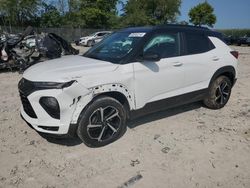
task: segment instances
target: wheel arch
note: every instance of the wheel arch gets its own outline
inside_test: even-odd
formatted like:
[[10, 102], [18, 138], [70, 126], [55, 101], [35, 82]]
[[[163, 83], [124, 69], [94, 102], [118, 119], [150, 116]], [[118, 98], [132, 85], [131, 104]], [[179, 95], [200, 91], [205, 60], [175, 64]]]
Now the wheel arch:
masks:
[[220, 76], [224, 76], [223, 75], [228, 77], [230, 80], [232, 84], [233, 85], [235, 81], [236, 71], [234, 67], [232, 66], [224, 66], [226, 67], [222, 67], [216, 71], [212, 77], [211, 81], [210, 79], [209, 87], [210, 87], [213, 81]]
[[122, 84], [116, 83], [112, 84], [106, 84], [97, 86], [93, 88], [92, 87], [93, 97], [94, 98], [97, 96], [104, 95], [112, 97], [116, 99], [120, 102], [125, 104], [125, 102], [127, 102], [129, 106], [128, 106], [130, 110], [134, 109], [135, 107], [135, 103], [134, 98], [132, 92], [130, 92], [128, 88]]
[[123, 105], [125, 106], [125, 109], [127, 113], [127, 116], [129, 116], [129, 112], [134, 109], [135, 109], [135, 103], [133, 95], [124, 85], [120, 84], [103, 84], [105, 85], [101, 85], [90, 88], [91, 92], [86, 96], [85, 97], [81, 97], [79, 101], [78, 101], [76, 105], [76, 109], [73, 115], [71, 123], [76, 123], [82, 111], [90, 104], [97, 99], [103, 96], [106, 96], [111, 97], [117, 100]]
[[129, 113], [131, 109], [131, 107], [127, 98], [123, 93], [116, 91], [111, 91], [107, 92], [104, 92], [96, 95], [92, 100], [93, 101], [94, 101], [98, 98], [103, 97], [107, 96], [105, 97], [110, 97], [115, 99], [121, 103], [124, 107], [126, 112], [126, 116], [128, 117], [130, 113]]

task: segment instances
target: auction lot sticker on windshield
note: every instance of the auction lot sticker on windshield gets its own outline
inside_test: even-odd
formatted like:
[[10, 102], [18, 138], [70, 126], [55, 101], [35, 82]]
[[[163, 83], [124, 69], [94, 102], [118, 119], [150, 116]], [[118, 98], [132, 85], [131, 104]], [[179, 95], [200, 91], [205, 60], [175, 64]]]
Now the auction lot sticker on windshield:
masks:
[[145, 37], [143, 36], [147, 33], [132, 33], [128, 36], [131, 37]]

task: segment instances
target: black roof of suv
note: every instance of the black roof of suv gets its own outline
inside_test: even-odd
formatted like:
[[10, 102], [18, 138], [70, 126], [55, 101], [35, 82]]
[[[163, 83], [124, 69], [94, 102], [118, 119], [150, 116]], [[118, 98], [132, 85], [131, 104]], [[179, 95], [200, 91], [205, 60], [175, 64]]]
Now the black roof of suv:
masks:
[[161, 30], [182, 31], [180, 32], [195, 32], [202, 33], [209, 36], [213, 36], [219, 38], [224, 41], [223, 38], [222, 34], [216, 31], [210, 30], [209, 28], [205, 27], [201, 27], [188, 25], [172, 24], [166, 24], [164, 25], [155, 26], [139, 27], [134, 27], [126, 28], [119, 31], [122, 32], [147, 32], [145, 33]]

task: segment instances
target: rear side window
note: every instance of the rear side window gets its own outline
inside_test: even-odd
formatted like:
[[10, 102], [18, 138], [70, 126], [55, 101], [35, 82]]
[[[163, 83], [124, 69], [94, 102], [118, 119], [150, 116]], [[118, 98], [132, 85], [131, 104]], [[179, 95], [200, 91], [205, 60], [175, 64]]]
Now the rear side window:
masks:
[[214, 46], [207, 36], [200, 34], [186, 33], [186, 54], [188, 55], [204, 53], [209, 51], [215, 48]]

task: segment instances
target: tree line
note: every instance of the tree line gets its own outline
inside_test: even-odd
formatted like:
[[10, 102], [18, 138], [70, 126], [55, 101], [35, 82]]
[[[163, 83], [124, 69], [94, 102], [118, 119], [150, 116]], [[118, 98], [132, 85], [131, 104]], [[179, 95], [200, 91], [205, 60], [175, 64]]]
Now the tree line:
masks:
[[[155, 25], [169, 23], [176, 23], [180, 12], [181, 0], [129, 0], [125, 3], [121, 0], [0, 0], [0, 25], [9, 26], [20, 26], [25, 27], [29, 25], [36, 27], [60, 27], [83, 28], [94, 28], [99, 29], [110, 28], [114, 29], [131, 26], [136, 26]], [[190, 11], [190, 22], [196, 25], [206, 25], [213, 26], [217, 18], [213, 14], [213, 9], [209, 4], [205, 2], [206, 4]], [[121, 12], [116, 9], [119, 3], [122, 8]], [[188, 21], [182, 21], [181, 24], [188, 24]]]

